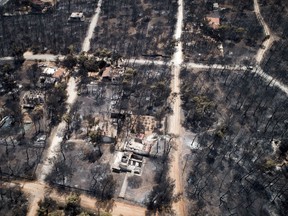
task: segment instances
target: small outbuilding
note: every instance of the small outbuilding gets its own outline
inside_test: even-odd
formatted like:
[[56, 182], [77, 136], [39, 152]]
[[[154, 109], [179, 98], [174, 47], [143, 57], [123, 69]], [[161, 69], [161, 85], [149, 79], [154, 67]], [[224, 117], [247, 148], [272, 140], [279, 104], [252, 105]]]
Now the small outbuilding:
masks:
[[214, 29], [218, 29], [220, 25], [220, 16], [218, 11], [213, 11], [215, 12], [208, 14], [210, 15], [207, 15], [205, 19], [208, 21], [210, 27]]
[[65, 74], [65, 69], [63, 68], [58, 68], [55, 72], [52, 77], [58, 79], [58, 80], [62, 79], [62, 78]]
[[219, 8], [219, 4], [217, 3], [213, 3], [213, 10], [218, 10]]
[[103, 80], [110, 81], [112, 80], [111, 67], [106, 67], [102, 74], [102, 80], [105, 81]]
[[81, 12], [73, 12], [70, 16], [68, 20], [70, 22], [81, 22], [85, 21], [85, 17], [83, 13]]

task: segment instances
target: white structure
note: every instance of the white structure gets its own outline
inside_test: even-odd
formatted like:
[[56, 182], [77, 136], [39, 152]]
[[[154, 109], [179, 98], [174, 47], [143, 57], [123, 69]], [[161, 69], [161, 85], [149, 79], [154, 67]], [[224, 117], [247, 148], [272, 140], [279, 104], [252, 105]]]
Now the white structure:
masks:
[[80, 21], [84, 21], [85, 19], [85, 17], [83, 13], [81, 12], [73, 12], [70, 16], [68, 20], [69, 21], [74, 22], [72, 21], [77, 21], [75, 22]]
[[49, 75], [53, 75], [56, 71], [56, 68], [47, 67], [43, 70], [43, 74]]
[[213, 10], [218, 10], [219, 8], [219, 4], [217, 3], [213, 3]]
[[115, 172], [119, 172], [123, 171], [126, 172], [130, 172], [136, 175], [141, 175], [144, 163], [144, 159], [142, 156], [136, 155], [131, 152], [116, 152], [114, 156], [114, 161], [112, 165], [112, 170]]

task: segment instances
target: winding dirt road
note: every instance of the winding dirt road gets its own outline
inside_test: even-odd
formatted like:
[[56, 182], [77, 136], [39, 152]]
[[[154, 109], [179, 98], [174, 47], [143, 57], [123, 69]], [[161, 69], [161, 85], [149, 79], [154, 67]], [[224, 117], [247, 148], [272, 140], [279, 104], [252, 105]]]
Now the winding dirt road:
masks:
[[261, 13], [259, 5], [258, 0], [255, 0], [253, 1], [254, 5], [254, 11], [258, 20], [263, 27], [265, 35], [266, 36], [270, 37], [262, 43], [264, 49], [260, 48], [257, 53], [255, 57], [257, 63], [260, 64], [264, 57], [266, 51], [270, 49], [272, 45], [275, 40], [275, 38], [271, 31], [269, 27], [262, 16]]

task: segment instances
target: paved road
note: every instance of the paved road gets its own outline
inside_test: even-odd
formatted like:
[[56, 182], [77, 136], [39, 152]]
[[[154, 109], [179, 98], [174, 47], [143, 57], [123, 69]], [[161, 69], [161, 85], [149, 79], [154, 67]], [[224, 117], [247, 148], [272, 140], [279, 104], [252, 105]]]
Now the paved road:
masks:
[[63, 60], [65, 56], [60, 55], [46, 54], [34, 54], [31, 52], [25, 52], [23, 56], [27, 60], [49, 61], [53, 62], [57, 60], [58, 57], [60, 59], [58, 60]]
[[[212, 68], [216, 69], [237, 70], [246, 70], [247, 68], [246, 66], [236, 65], [225, 65], [215, 64], [209, 65], [211, 64], [205, 64], [190, 62], [185, 62], [187, 63], [182, 63], [182, 66], [185, 67], [193, 69], [207, 69]], [[176, 63], [175, 60], [168, 61], [154, 60], [148, 59], [133, 59], [123, 59], [123, 65], [128, 64], [134, 65], [132, 64], [139, 65], [152, 64], [161, 66], [166, 65], [170, 66]], [[59, 55], [43, 54], [38, 54], [34, 55], [31, 53], [29, 53], [28, 52], [24, 54], [24, 58], [27, 60], [32, 60], [51, 61], [55, 61], [58, 56], [59, 60], [64, 59], [64, 56]], [[8, 59], [10, 60], [14, 58], [12, 57], [7, 57], [4, 59]], [[182, 46], [182, 42], [179, 42], [180, 46]], [[179, 57], [176, 59], [180, 59]], [[179, 52], [176, 53], [180, 54]]]

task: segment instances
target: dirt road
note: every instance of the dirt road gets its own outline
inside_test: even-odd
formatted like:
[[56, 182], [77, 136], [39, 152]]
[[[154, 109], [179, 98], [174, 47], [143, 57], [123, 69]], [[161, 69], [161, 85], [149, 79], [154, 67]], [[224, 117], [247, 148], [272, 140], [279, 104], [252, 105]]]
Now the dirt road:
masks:
[[[173, 115], [170, 116], [169, 121], [169, 133], [175, 134], [179, 138], [176, 138], [177, 149], [173, 155], [173, 160], [170, 172], [170, 176], [175, 180], [175, 193], [183, 193], [183, 182], [180, 163], [182, 147], [179, 137], [182, 131], [181, 118], [180, 80], [179, 76], [183, 59], [182, 44], [181, 40], [183, 21], [183, 0], [178, 0], [178, 10], [176, 27], [174, 37], [178, 42], [176, 45], [176, 50], [170, 63], [173, 77], [171, 84], [172, 93], [178, 93], [173, 104]], [[43, 160], [44, 163], [38, 177], [38, 182], [33, 182], [21, 183], [24, 192], [30, 194], [30, 206], [28, 214], [29, 216], [33, 216], [37, 215], [38, 203], [49, 189], [44, 182], [45, 177], [49, 174], [53, 167], [53, 163], [50, 163], [49, 158], [57, 157], [60, 149], [60, 144], [63, 138], [64, 133], [61, 133], [66, 129], [66, 124], [63, 120], [57, 127], [57, 133], [51, 137], [51, 143]], [[112, 206], [111, 211], [112, 215], [119, 215], [121, 214], [126, 216], [133, 215], [145, 215], [145, 208], [121, 202], [115, 201]], [[90, 51], [90, 43], [93, 33], [98, 21], [101, 8], [102, 0], [99, 0], [95, 14], [92, 19], [85, 39], [82, 45], [82, 51]], [[67, 91], [69, 95], [67, 100], [68, 106], [68, 112], [70, 107], [74, 103], [77, 98], [76, 84], [74, 78], [70, 78], [68, 84]], [[272, 79], [274, 84], [288, 95], [288, 88], [284, 85], [263, 72], [263, 71], [260, 67], [250, 71], [258, 74], [261, 77], [269, 83]], [[97, 200], [85, 195], [81, 195], [81, 206], [90, 209], [97, 211], [96, 204]], [[49, 55], [34, 55], [30, 53], [25, 53], [24, 58], [32, 60], [38, 60], [55, 61], [57, 56]], [[257, 0], [254, 0], [255, 13], [263, 26], [266, 35], [272, 35], [268, 27], [260, 13], [259, 6]], [[182, 199], [173, 205], [173, 208], [178, 216], [186, 215], [186, 210], [185, 201]], [[264, 55], [271, 45], [274, 39], [271, 37], [264, 42], [265, 49], [261, 49], [257, 54], [256, 59], [259, 64], [262, 60]], [[131, 59], [128, 63], [143, 64], [152, 63], [156, 65], [166, 65], [168, 62], [160, 61], [154, 61], [142, 59]], [[58, 202], [65, 202], [66, 197], [58, 195], [55, 190], [49, 195]], [[233, 70], [238, 69], [244, 70], [246, 69], [238, 65], [234, 66], [212, 65], [215, 68], [225, 68]], [[193, 68], [209, 68], [211, 65], [198, 64], [194, 63], [187, 63], [186, 66]], [[61, 55], [57, 57], [63, 58]]]
[[[64, 133], [66, 129], [67, 125], [67, 124], [63, 119], [62, 122], [57, 126], [56, 133], [53, 133], [51, 137], [50, 136], [51, 141], [50, 145], [47, 150], [45, 158], [43, 158], [43, 163], [41, 168], [43, 168], [38, 171], [38, 180], [42, 182], [44, 182], [44, 181], [47, 176], [51, 171], [54, 165], [52, 161], [57, 158], [60, 151], [60, 145], [63, 139]], [[67, 112], [69, 112], [71, 107], [74, 103], [77, 97], [77, 91], [75, 79], [72, 76], [69, 80], [67, 88], [68, 97], [66, 103], [67, 101]]]
[[[53, 163], [51, 163], [52, 158], [57, 158], [58, 154], [60, 151], [60, 143], [62, 142], [67, 123], [63, 120], [57, 127], [56, 133], [52, 134], [51, 140], [51, 144], [47, 150], [46, 157], [47, 158], [43, 159], [44, 163], [42, 167], [42, 170], [40, 170], [40, 174], [38, 176], [38, 180], [43, 182], [46, 177], [51, 171], [53, 167]], [[88, 29], [87, 35], [82, 45], [82, 51], [88, 51], [90, 48], [90, 40], [93, 36], [93, 32], [97, 24], [97, 23], [101, 9], [102, 0], [98, 2], [97, 8]], [[71, 77], [68, 82], [67, 90], [68, 96], [66, 103], [67, 101], [67, 112], [69, 112], [71, 107], [73, 105], [77, 98], [77, 90], [75, 78]]]
[[265, 73], [260, 66], [255, 67], [251, 72], [254, 73], [255, 73], [261, 77], [266, 83], [270, 83], [271, 86], [275, 86], [285, 93], [288, 97], [288, 86], [287, 86], [273, 77]]
[[22, 188], [23, 192], [28, 195], [29, 199], [29, 210], [27, 214], [27, 216], [37, 216], [38, 204], [39, 201], [44, 199], [46, 185], [44, 183], [36, 182], [18, 182], [18, 183]]
[[93, 34], [98, 22], [101, 10], [102, 2], [102, 0], [99, 0], [97, 6], [94, 16], [93, 16], [90, 24], [88, 29], [86, 37], [82, 45], [82, 51], [87, 52], [90, 50], [91, 46], [91, 41]]
[[[43, 163], [39, 166], [40, 168], [37, 172], [37, 176], [38, 182], [37, 186], [31, 191], [34, 191], [30, 199], [28, 214], [26, 215], [33, 216], [37, 215], [38, 204], [39, 200], [43, 199], [45, 191], [43, 188], [45, 178], [47, 177], [53, 168], [54, 165], [53, 160], [57, 158], [60, 151], [60, 145], [62, 141], [65, 134], [65, 130], [67, 126], [67, 124], [63, 119], [56, 128], [56, 133], [52, 133], [50, 138], [51, 142], [47, 150], [42, 159]], [[90, 51], [90, 41], [93, 35], [93, 33], [98, 21], [101, 8], [102, 0], [99, 0], [96, 10], [88, 29], [86, 37], [82, 45], [82, 51]], [[69, 112], [71, 107], [72, 107], [77, 98], [77, 91], [75, 78], [71, 77], [68, 82], [67, 90], [68, 96], [67, 101], [67, 112]], [[54, 59], [55, 62], [55, 56], [51, 55], [43, 55], [39, 56], [49, 61]], [[31, 58], [32, 55], [35, 59], [38, 55], [33, 55], [28, 52], [23, 56], [26, 58]], [[29, 184], [25, 184], [27, 188], [33, 183]]]
[[[133, 205], [127, 203], [116, 201], [112, 201], [108, 203], [103, 204], [98, 202], [97, 199], [90, 197], [84, 194], [80, 195], [81, 200], [80, 204], [83, 208], [91, 210], [97, 213], [99, 206], [101, 211], [105, 211], [109, 212], [113, 215], [117, 216], [121, 215], [130, 216], [144, 216], [146, 209], [142, 207]], [[32, 206], [27, 216], [33, 216], [37, 215], [38, 201], [43, 199], [45, 194], [54, 200], [65, 205], [68, 194], [59, 194], [56, 190], [52, 190], [44, 183], [38, 181], [32, 182], [16, 181], [18, 182], [14, 182], [21, 187], [23, 192], [29, 196], [30, 201], [32, 201], [36, 204]]]
[[[32, 183], [26, 183], [24, 189], [28, 188], [31, 194], [30, 201], [30, 206], [29, 211], [27, 215], [30, 216], [34, 216], [37, 214], [38, 204], [39, 201], [44, 198], [44, 191], [45, 186], [44, 181], [47, 176], [52, 170], [54, 165], [53, 160], [57, 158], [60, 151], [60, 145], [63, 139], [64, 132], [66, 128], [67, 124], [64, 120], [56, 127], [56, 133], [52, 133], [51, 140], [51, 142], [47, 150], [45, 155], [43, 155], [43, 162], [40, 167], [36, 174], [37, 174], [38, 184]], [[75, 101], [77, 96], [76, 84], [75, 80], [72, 76], [69, 80], [67, 88], [68, 95], [67, 102], [67, 108], [68, 112]], [[32, 186], [36, 186], [35, 188]]]
[[274, 42], [275, 38], [266, 22], [265, 21], [262, 16], [261, 13], [259, 5], [258, 0], [255, 0], [253, 1], [254, 5], [254, 10], [257, 18], [260, 23], [263, 27], [265, 35], [265, 36], [269, 36], [269, 39], [265, 40], [263, 44], [264, 49], [260, 48], [257, 53], [255, 58], [257, 63], [260, 64], [264, 57], [265, 52], [271, 47], [273, 42]]
[[[181, 122], [181, 110], [180, 87], [180, 81], [179, 76], [183, 59], [182, 44], [181, 40], [183, 21], [183, 0], [178, 0], [178, 7], [177, 20], [175, 32], [174, 37], [178, 42], [175, 48], [175, 52], [171, 61], [172, 65], [171, 67], [173, 79], [172, 78], [171, 87], [172, 93], [176, 93], [177, 95], [172, 106], [173, 110], [173, 114], [169, 118], [169, 133], [177, 135], [175, 141], [178, 149], [174, 152], [172, 165], [171, 163], [170, 175], [175, 181], [175, 193], [183, 193], [183, 184], [182, 173], [180, 172], [181, 168], [180, 164], [180, 160], [182, 149], [182, 144], [179, 137], [181, 134], [182, 129]], [[178, 216], [185, 216], [185, 202], [183, 198], [178, 202], [173, 204], [173, 208]]]
[[[170, 116], [169, 121], [169, 133], [177, 135], [176, 136], [176, 144], [177, 148], [174, 152], [173, 157], [173, 161], [171, 165], [170, 173], [171, 179], [172, 177], [175, 181], [175, 193], [183, 193], [183, 184], [182, 173], [180, 172], [181, 168], [180, 160], [181, 156], [182, 148], [182, 144], [180, 140], [181, 133], [182, 129], [181, 124], [181, 110], [180, 89], [180, 85], [179, 74], [181, 69], [180, 65], [175, 65], [177, 66], [172, 66], [173, 74], [174, 77], [171, 84], [173, 93], [177, 93], [177, 95], [172, 106], [173, 110], [173, 115]], [[175, 210], [176, 214], [180, 216], [185, 215], [185, 203], [183, 199], [181, 199], [181, 200], [173, 205], [173, 209]]]

